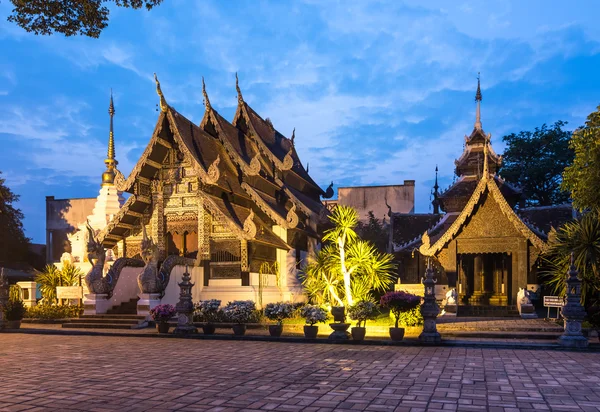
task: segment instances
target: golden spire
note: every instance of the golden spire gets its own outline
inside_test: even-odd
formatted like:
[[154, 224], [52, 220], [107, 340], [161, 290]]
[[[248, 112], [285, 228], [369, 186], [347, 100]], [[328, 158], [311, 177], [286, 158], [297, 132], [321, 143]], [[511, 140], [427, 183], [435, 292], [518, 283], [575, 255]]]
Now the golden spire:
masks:
[[160, 83], [157, 77], [156, 73], [154, 73], [154, 77], [156, 84], [156, 91], [160, 98], [160, 107], [162, 112], [165, 113], [167, 112], [167, 108], [168, 108], [166, 100], [162, 92], [160, 85]]
[[235, 75], [236, 79], [236, 88], [238, 100], [238, 103], [242, 104], [243, 102], [243, 98], [240, 87], [239, 86], [239, 81], [238, 76], [236, 71]]
[[480, 112], [480, 104], [482, 100], [482, 96], [480, 86], [480, 74], [478, 71], [478, 75], [477, 80], [478, 80], [475, 100], [477, 103], [476, 114], [475, 129], [480, 130], [482, 129], [481, 117]]
[[487, 137], [485, 138], [484, 147], [484, 159], [483, 174], [483, 178], [487, 180], [489, 177], [489, 171], [488, 152], [488, 146], [489, 142]]
[[202, 92], [204, 97], [204, 101], [206, 109], [206, 110], [210, 110], [211, 108], [210, 100], [209, 99], [206, 90], [204, 78], [202, 75]]
[[107, 168], [106, 170], [102, 175], [102, 186], [113, 185], [116, 173], [115, 172], [115, 168], [118, 163], [115, 158], [114, 134], [113, 125], [113, 119], [115, 112], [112, 93], [112, 89], [111, 88], [110, 100], [108, 112], [110, 117], [109, 140], [108, 144], [107, 157], [104, 162]]

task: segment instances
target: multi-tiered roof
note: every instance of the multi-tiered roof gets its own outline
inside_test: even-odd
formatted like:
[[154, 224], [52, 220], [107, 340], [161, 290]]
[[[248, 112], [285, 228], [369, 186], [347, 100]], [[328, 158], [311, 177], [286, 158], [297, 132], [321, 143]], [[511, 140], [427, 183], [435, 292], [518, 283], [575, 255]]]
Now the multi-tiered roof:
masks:
[[112, 247], [121, 239], [129, 234], [151, 203], [151, 183], [157, 176], [169, 149], [176, 147], [191, 164], [201, 184], [198, 194], [208, 210], [226, 223], [229, 228], [241, 238], [282, 248], [290, 248], [289, 243], [282, 240], [271, 231], [273, 224], [288, 229], [293, 229], [292, 233], [316, 237], [316, 225], [326, 212], [320, 200], [326, 193], [316, 184], [300, 161], [294, 143], [294, 132], [289, 139], [276, 130], [270, 121], [259, 116], [244, 100], [236, 76], [236, 85], [238, 96], [238, 104], [233, 123], [224, 119], [211, 104], [203, 81], [205, 111], [202, 121], [197, 125], [178, 112], [168, 104], [156, 78], [157, 92], [160, 97], [160, 113], [153, 135], [145, 150], [127, 179], [117, 171], [115, 182], [121, 190], [132, 194], [119, 213], [102, 234], [105, 247]]

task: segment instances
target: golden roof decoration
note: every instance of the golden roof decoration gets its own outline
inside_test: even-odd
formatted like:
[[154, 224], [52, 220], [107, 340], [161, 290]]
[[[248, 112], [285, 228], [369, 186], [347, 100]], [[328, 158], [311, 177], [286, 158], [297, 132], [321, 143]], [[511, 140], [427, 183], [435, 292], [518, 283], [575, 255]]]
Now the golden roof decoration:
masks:
[[239, 81], [237, 72], [235, 73], [236, 83], [236, 89], [237, 93], [238, 103], [241, 104], [244, 102], [241, 90], [239, 86]]
[[290, 229], [296, 228], [299, 222], [299, 218], [297, 214], [296, 213], [296, 204], [293, 204], [293, 205], [289, 210], [287, 214], [286, 219], [287, 224]]
[[211, 109], [211, 106], [209, 98], [207, 94], [206, 89], [204, 78], [202, 75], [202, 92], [203, 94], [205, 107], [207, 111]]
[[260, 154], [258, 151], [253, 158], [251, 160], [249, 166], [246, 167], [246, 172], [251, 176], [255, 176], [259, 174], [261, 169]]
[[220, 175], [220, 173], [219, 164], [221, 159], [220, 154], [219, 154], [212, 164], [209, 167], [207, 173], [206, 182], [213, 185], [216, 184], [219, 179]]
[[156, 91], [158, 95], [160, 98], [160, 108], [163, 113], [166, 113], [167, 111], [168, 106], [165, 98], [162, 92], [159, 80], [158, 79], [156, 73], [154, 73], [154, 77], [156, 84]]
[[245, 220], [243, 226], [243, 231], [247, 234], [248, 234], [250, 238], [254, 238], [255, 237], [257, 232], [257, 228], [255, 223], [253, 219], [254, 219], [254, 213], [252, 209], [250, 209], [250, 213], [246, 219]]
[[284, 170], [291, 170], [294, 164], [293, 155], [293, 145], [292, 145], [283, 160], [281, 165], [281, 169]]

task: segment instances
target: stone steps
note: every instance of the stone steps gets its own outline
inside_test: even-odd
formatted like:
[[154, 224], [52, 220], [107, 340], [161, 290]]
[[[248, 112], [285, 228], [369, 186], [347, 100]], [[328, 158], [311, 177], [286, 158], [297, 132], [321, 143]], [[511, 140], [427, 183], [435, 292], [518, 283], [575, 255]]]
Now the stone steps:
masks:
[[122, 303], [120, 306], [115, 307], [108, 310], [107, 314], [126, 314], [133, 315], [137, 314], [137, 301], [140, 299], [136, 297], [132, 299], [127, 302]]
[[521, 317], [515, 305], [507, 306], [500, 306], [478, 305], [459, 305], [457, 308], [457, 317]]
[[70, 323], [63, 323], [61, 328], [78, 329], [137, 329], [139, 328], [138, 324], [123, 324], [101, 323], [74, 323], [68, 322]]
[[117, 324], [132, 325], [136, 325], [143, 319], [128, 319], [112, 318], [90, 317], [86, 317], [82, 318], [76, 318], [72, 319], [67, 323], [74, 324]]
[[61, 328], [78, 329], [138, 329], [148, 326], [144, 316], [137, 316], [137, 297], [116, 307], [109, 310], [107, 314], [89, 315], [85, 315], [79, 318], [75, 318], [63, 323]]

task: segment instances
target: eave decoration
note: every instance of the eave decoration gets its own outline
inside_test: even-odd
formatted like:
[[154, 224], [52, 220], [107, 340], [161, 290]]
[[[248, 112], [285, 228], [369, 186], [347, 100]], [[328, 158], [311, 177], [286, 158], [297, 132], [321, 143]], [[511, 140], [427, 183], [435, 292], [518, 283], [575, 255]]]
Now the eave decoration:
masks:
[[253, 219], [254, 219], [254, 213], [252, 209], [251, 208], [250, 213], [248, 216], [245, 220], [243, 226], [243, 230], [251, 239], [255, 238], [257, 232], [257, 228], [255, 223]]

